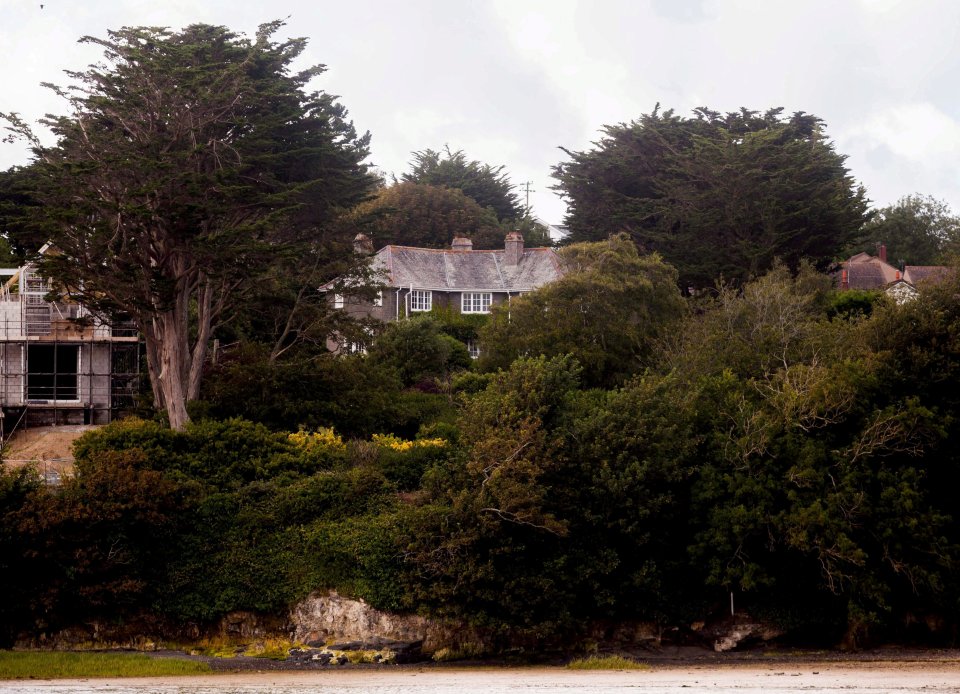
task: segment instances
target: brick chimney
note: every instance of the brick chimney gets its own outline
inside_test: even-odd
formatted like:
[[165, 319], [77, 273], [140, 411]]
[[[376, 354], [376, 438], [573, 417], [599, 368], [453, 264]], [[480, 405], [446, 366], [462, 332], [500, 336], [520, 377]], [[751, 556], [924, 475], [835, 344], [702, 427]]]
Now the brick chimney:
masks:
[[887, 262], [887, 249], [885, 244], [880, 244], [879, 249], [879, 257], [882, 262]]
[[467, 251], [472, 250], [472, 242], [470, 238], [459, 236], [455, 236], [452, 241], [451, 248], [453, 250], [463, 250]]
[[518, 231], [514, 231], [507, 234], [505, 238], [505, 265], [510, 266], [514, 266], [518, 265], [523, 255], [524, 247], [524, 240], [522, 234]]
[[354, 253], [359, 256], [365, 256], [373, 254], [374, 250], [373, 242], [368, 236], [361, 232], [356, 235], [353, 241], [353, 245]]
[[845, 290], [849, 289], [848, 270], [844, 268], [842, 271], [840, 287], [841, 290]]

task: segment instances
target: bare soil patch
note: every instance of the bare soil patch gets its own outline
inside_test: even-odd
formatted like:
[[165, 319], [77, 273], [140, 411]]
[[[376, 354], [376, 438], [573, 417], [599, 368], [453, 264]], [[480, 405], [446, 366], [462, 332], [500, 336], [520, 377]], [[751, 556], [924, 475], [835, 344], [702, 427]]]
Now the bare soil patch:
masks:
[[14, 468], [30, 464], [37, 465], [41, 473], [46, 476], [71, 474], [73, 469], [73, 443], [85, 432], [98, 428], [96, 425], [60, 425], [52, 426], [34, 427], [18, 431], [4, 444], [3, 453], [5, 464]]

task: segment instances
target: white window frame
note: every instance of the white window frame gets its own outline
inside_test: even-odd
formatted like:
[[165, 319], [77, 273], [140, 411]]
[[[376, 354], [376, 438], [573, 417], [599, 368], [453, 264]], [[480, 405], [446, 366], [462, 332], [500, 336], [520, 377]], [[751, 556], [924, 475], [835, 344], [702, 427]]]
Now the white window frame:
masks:
[[461, 294], [461, 313], [484, 313], [482, 314], [490, 313], [490, 308], [492, 304], [492, 292], [465, 292]]
[[346, 342], [343, 346], [344, 353], [352, 355], [365, 355], [367, 352], [367, 346], [362, 342]]
[[410, 289], [410, 312], [429, 312], [432, 308], [432, 291], [428, 290]]
[[343, 294], [334, 293], [333, 306], [336, 309], [340, 309], [344, 308], [345, 303], [345, 299]]
[[466, 344], [468, 352], [472, 360], [479, 358], [480, 354], [480, 349], [478, 341], [473, 339], [469, 339]]
[[376, 295], [373, 301], [373, 307], [383, 307], [383, 293], [381, 289]]

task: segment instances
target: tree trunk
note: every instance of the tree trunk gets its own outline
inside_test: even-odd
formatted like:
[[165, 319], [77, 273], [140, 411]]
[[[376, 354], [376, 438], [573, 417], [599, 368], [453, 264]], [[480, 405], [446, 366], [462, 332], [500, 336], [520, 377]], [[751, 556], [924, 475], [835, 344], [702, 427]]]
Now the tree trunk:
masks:
[[[187, 378], [190, 372], [190, 353], [188, 347], [188, 325], [185, 314], [177, 308], [155, 316], [146, 327], [145, 336], [151, 381], [166, 411], [171, 428], [181, 431], [189, 420], [186, 408], [187, 396]], [[150, 358], [151, 353], [155, 356]]]
[[141, 320], [138, 327], [140, 332], [145, 338], [147, 368], [153, 396], [154, 400], [154, 407], [160, 410], [166, 409], [163, 391], [159, 388], [159, 374], [161, 369], [159, 361], [159, 357], [156, 347], [156, 340], [148, 337], [148, 326]]
[[214, 297], [215, 289], [211, 280], [206, 275], [202, 274], [198, 291], [197, 306], [197, 337], [192, 349], [191, 361], [186, 386], [186, 400], [195, 400], [199, 398], [200, 388], [207, 352], [208, 344], [212, 336], [212, 325], [215, 309]]

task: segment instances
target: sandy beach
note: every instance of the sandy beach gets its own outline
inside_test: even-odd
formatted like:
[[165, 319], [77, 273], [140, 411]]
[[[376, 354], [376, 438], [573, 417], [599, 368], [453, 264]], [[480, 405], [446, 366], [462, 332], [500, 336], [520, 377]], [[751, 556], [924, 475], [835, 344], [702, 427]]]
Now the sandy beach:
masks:
[[6, 694], [83, 694], [93, 692], [128, 692], [132, 694], [201, 694], [311, 692], [330, 694], [337, 692], [368, 692], [376, 694], [412, 694], [444, 692], [459, 694], [493, 694], [515, 692], [596, 694], [629, 690], [632, 694], [730, 692], [744, 693], [839, 692], [864, 694], [899, 693], [960, 692], [960, 663], [900, 662], [862, 664], [799, 662], [789, 664], [718, 666], [657, 666], [645, 671], [573, 671], [562, 668], [497, 668], [491, 667], [457, 668], [408, 667], [383, 669], [227, 673], [193, 677], [84, 680], [21, 681], [0, 683], [0, 690]]

